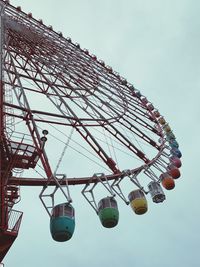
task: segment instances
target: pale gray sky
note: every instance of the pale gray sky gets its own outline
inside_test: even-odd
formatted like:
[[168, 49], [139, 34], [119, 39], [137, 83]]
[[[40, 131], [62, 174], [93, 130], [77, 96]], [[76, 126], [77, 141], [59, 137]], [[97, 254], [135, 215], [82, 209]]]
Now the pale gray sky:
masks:
[[[150, 210], [146, 215], [139, 217], [133, 214], [128, 206], [121, 204], [120, 209], [120, 222], [117, 228], [110, 230], [105, 229], [101, 226], [98, 218], [83, 199], [78, 197], [74, 204], [77, 213], [76, 230], [71, 241], [59, 244], [52, 240], [49, 231], [49, 219], [37, 197], [41, 189], [22, 188], [22, 200], [17, 209], [24, 211], [23, 220], [18, 238], [9, 252], [4, 262], [9, 267], [45, 267], [63, 266], [78, 267], [122, 266], [147, 267], [173, 267], [177, 266], [186, 267], [198, 267], [200, 263], [199, 256], [200, 240], [198, 230], [200, 222], [199, 193], [200, 180], [198, 171], [200, 142], [198, 138], [200, 127], [199, 119], [200, 113], [199, 98], [200, 74], [200, 58], [199, 54], [200, 40], [199, 30], [200, 26], [199, 12], [200, 8], [200, 2], [196, 0], [101, 0], [61, 0], [57, 1], [47, 0], [38, 1], [12, 0], [13, 6], [21, 5], [24, 12], [32, 12], [34, 17], [43, 19], [44, 23], [53, 25], [55, 30], [62, 31], [64, 36], [70, 36], [74, 42], [80, 43], [81, 47], [86, 48], [110, 65], [130, 82], [152, 101], [169, 122], [176, 134], [183, 156], [182, 177], [177, 181], [176, 189], [171, 192], [167, 192], [167, 199], [163, 204], [157, 205], [150, 203]], [[74, 195], [78, 194], [75, 189]]]

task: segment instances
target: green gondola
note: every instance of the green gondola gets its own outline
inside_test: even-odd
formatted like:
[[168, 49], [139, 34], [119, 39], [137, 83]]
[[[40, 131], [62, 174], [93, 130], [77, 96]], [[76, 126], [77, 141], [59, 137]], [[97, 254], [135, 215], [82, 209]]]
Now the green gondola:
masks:
[[98, 215], [103, 226], [107, 228], [111, 228], [115, 227], [118, 223], [119, 219], [119, 213], [117, 204], [116, 200], [112, 197], [108, 197], [101, 199], [98, 205]]

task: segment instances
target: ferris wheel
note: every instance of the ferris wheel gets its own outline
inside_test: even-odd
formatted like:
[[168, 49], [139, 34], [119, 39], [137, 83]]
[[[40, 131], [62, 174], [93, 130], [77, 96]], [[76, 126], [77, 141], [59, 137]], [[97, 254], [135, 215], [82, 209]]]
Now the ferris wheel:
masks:
[[[86, 49], [82, 49], [79, 44], [73, 43], [71, 39], [63, 37], [62, 32], [55, 32], [52, 27], [44, 25], [43, 21], [33, 18], [31, 13], [26, 14], [18, 7], [12, 6], [8, 0], [0, 0], [0, 33], [1, 37], [0, 48], [0, 142], [1, 155], [0, 160], [0, 263], [2, 261], [18, 234], [23, 213], [12, 208], [20, 201], [20, 186], [38, 186], [42, 188], [39, 197], [50, 219], [50, 232], [54, 240], [60, 242], [66, 241], [72, 238], [75, 228], [75, 213], [70, 185], [78, 185], [83, 196], [97, 214], [103, 227], [112, 228], [118, 224], [119, 218], [119, 211], [117, 201], [122, 201], [126, 204], [131, 206], [135, 214], [142, 215], [148, 211], [148, 199], [156, 203], [161, 203], [166, 199], [165, 192], [174, 188], [176, 179], [180, 177], [181, 153], [177, 140], [168, 122], [144, 95], [124, 78]], [[63, 202], [57, 202], [62, 198]]]

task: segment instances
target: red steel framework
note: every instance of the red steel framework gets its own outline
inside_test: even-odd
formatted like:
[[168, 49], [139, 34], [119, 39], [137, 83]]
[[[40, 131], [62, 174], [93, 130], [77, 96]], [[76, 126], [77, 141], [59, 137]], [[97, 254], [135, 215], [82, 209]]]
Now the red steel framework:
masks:
[[[159, 181], [155, 172], [163, 172], [168, 166], [169, 151], [162, 126], [159, 122], [159, 113], [144, 96], [110, 67], [90, 53], [85, 49], [81, 49], [79, 44], [74, 44], [70, 38], [63, 38], [62, 33], [53, 31], [51, 26], [45, 26], [42, 21], [34, 19], [31, 13], [27, 14], [22, 11], [20, 7], [14, 7], [7, 1], [0, 1], [1, 14], [0, 73], [0, 147], [1, 151], [0, 166], [1, 173], [0, 184], [0, 261], [1, 261], [17, 236], [22, 216], [22, 213], [12, 209], [13, 205], [19, 201], [19, 186], [55, 186], [85, 184], [99, 182], [99, 178], [90, 174], [84, 177], [74, 175], [70, 178], [57, 179], [49, 158], [48, 145], [45, 129], [52, 126], [58, 129], [72, 129], [89, 150], [95, 155], [108, 171], [101, 179], [101, 181], [117, 181], [126, 176], [134, 178], [134, 182], [142, 188], [136, 176], [142, 172], [152, 179]], [[115, 153], [110, 153], [111, 147], [120, 150], [126, 151], [137, 159], [140, 164], [136, 166], [135, 164], [125, 171], [122, 165], [116, 161]], [[37, 169], [39, 163], [45, 175], [35, 178], [29, 170]], [[17, 174], [19, 170], [25, 170], [24, 176], [19, 177]], [[101, 140], [110, 138], [110, 143]]]

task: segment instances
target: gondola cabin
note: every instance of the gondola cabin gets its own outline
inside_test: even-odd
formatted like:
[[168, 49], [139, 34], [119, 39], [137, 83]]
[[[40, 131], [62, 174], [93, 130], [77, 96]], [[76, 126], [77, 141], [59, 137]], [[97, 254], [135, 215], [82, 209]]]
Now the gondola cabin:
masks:
[[72, 236], [74, 232], [75, 226], [75, 215], [74, 208], [68, 203], [63, 203], [56, 206], [52, 209], [52, 215], [50, 221], [50, 229], [52, 237], [55, 241], [62, 242], [69, 240]]
[[166, 121], [165, 121], [164, 117], [160, 117], [158, 120], [158, 121], [161, 125], [165, 125]]
[[148, 184], [149, 192], [152, 198], [153, 202], [158, 203], [159, 203], [163, 202], [166, 198], [164, 193], [159, 183], [155, 181], [153, 181]]
[[163, 187], [167, 190], [170, 190], [174, 189], [175, 185], [174, 179], [172, 177], [168, 172], [161, 174], [160, 177], [161, 182]]
[[181, 158], [182, 156], [182, 155], [181, 151], [177, 148], [172, 148], [171, 151], [172, 156], [177, 156], [175, 157]]
[[173, 149], [174, 148], [178, 148], [179, 146], [178, 142], [175, 140], [171, 140], [169, 143], [170, 147]]
[[172, 177], [174, 179], [178, 179], [181, 175], [180, 171], [175, 165], [171, 164], [170, 164], [168, 168], [169, 169], [169, 173]]
[[148, 101], [146, 97], [142, 97], [142, 99], [141, 100], [144, 105], [145, 105], [149, 102]]
[[163, 127], [164, 132], [167, 133], [171, 132], [171, 127], [167, 124], [166, 123]]
[[148, 110], [153, 111], [154, 109], [154, 108], [153, 104], [149, 102], [147, 105]]
[[137, 190], [135, 190], [131, 192], [130, 193], [128, 196], [130, 203], [131, 206], [134, 212], [139, 215], [146, 213], [148, 209], [148, 206], [146, 198], [143, 192], [139, 189]]
[[160, 114], [158, 110], [154, 110], [154, 112], [153, 113], [156, 118], [160, 117]]
[[166, 138], [168, 142], [169, 140], [169, 142], [176, 139], [176, 138], [173, 132], [166, 132]]
[[136, 96], [140, 98], [142, 95], [140, 91], [138, 90], [136, 90], [135, 93]]
[[119, 213], [117, 204], [116, 200], [112, 197], [108, 197], [101, 199], [98, 204], [98, 215], [103, 226], [107, 228], [111, 228], [116, 226], [118, 223], [119, 217]]
[[181, 161], [178, 157], [174, 156], [176, 157], [172, 156], [170, 159], [171, 163], [178, 168], [180, 168], [182, 165]]

